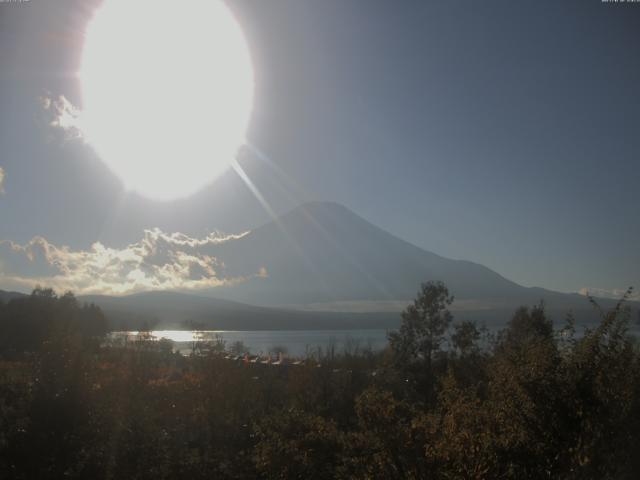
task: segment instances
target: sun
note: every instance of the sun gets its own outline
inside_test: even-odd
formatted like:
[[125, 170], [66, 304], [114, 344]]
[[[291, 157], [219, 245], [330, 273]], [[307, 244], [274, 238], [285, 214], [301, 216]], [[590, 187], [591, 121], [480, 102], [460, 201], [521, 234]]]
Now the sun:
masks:
[[245, 137], [253, 102], [253, 71], [248, 46], [239, 26], [225, 4], [217, 0], [105, 0], [88, 25], [83, 52], [80, 74], [83, 101], [82, 128], [86, 138], [106, 164], [118, 175], [129, 189], [151, 198], [168, 199], [186, 196], [205, 186], [229, 167]]

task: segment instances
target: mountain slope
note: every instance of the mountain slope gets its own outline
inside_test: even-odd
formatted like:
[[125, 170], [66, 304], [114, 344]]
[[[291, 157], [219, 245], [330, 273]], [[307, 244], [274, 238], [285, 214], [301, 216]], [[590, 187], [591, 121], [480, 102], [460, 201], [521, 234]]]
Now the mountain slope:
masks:
[[278, 219], [252, 231], [241, 239], [222, 245], [216, 253], [224, 262], [227, 274], [236, 275], [265, 268], [269, 278], [259, 278], [238, 286], [217, 289], [216, 295], [261, 304], [300, 304], [354, 300], [403, 300], [413, 298], [421, 282], [432, 280], [443, 280], [457, 298], [493, 301], [520, 298], [533, 298], [540, 294], [540, 289], [527, 289], [476, 263], [448, 259], [427, 251], [398, 238], [366, 221], [343, 206], [333, 203], [312, 202], [299, 207]]
[[8, 291], [0, 290], [0, 302], [4, 302], [5, 303], [15, 298], [20, 298], [26, 296], [26, 294], [12, 291]]

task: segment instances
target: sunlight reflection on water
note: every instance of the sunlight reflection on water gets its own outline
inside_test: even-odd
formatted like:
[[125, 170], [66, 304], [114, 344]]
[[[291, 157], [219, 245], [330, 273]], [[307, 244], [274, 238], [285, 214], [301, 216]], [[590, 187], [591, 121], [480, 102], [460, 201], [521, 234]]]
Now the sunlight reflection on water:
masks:
[[[370, 330], [285, 330], [263, 331], [212, 331], [160, 330], [149, 332], [155, 340], [166, 339], [173, 341], [177, 350], [184, 353], [190, 350], [193, 342], [208, 341], [214, 340], [218, 334], [225, 342], [228, 349], [234, 342], [241, 341], [250, 352], [256, 354], [265, 354], [277, 347], [284, 347], [291, 356], [303, 356], [309, 352], [319, 348], [325, 349], [333, 347], [338, 353], [347, 348], [360, 350], [369, 349], [376, 351], [384, 349], [387, 343], [387, 330], [378, 329]], [[131, 340], [136, 340], [141, 332], [135, 331], [111, 333], [113, 338], [127, 338]]]

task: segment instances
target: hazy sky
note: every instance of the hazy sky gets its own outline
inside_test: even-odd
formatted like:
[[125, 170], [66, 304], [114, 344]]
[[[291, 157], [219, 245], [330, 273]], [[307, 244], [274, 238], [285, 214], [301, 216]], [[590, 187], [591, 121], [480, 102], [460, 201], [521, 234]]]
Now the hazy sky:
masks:
[[[312, 199], [337, 201], [397, 236], [441, 255], [478, 262], [521, 284], [574, 292], [584, 287], [613, 289], [640, 285], [640, 217], [638, 197], [640, 173], [640, 4], [606, 4], [596, 0], [515, 2], [509, 1], [244, 0], [227, 2], [246, 34], [253, 60], [256, 86], [254, 110], [248, 137], [277, 167], [256, 167], [256, 180], [277, 212], [293, 207], [296, 201]], [[0, 3], [0, 169], [4, 193], [0, 195], [0, 240], [24, 244], [35, 236], [76, 249], [87, 249], [96, 239], [113, 248], [143, 238], [142, 228], [162, 227], [192, 235], [215, 229], [237, 232], [265, 221], [267, 214], [246, 206], [231, 173], [198, 194], [174, 204], [157, 204], [123, 193], [121, 185], [86, 144], [53, 132], [38, 97], [63, 95], [74, 105], [82, 107], [77, 78], [84, 28], [97, 1], [33, 0], [21, 3]], [[275, 168], [288, 186], [275, 188], [266, 171]], [[2, 256], [9, 244], [0, 245], [0, 277], [12, 263]], [[113, 219], [114, 203], [129, 205]], [[167, 92], [166, 102], [179, 98], [181, 92]]]

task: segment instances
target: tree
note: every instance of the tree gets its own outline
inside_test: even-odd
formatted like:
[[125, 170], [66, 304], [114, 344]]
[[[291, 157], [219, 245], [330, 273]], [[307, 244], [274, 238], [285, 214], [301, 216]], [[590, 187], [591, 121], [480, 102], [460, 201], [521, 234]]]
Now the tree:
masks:
[[239, 340], [237, 340], [231, 344], [230, 351], [232, 354], [237, 355], [243, 355], [247, 353], [249, 353], [249, 348], [245, 345], [243, 341]]
[[449, 295], [447, 287], [441, 282], [428, 282], [422, 284], [418, 295], [413, 304], [408, 306], [402, 314], [402, 324], [399, 331], [389, 334], [390, 345], [396, 359], [404, 364], [422, 360], [430, 371], [433, 357], [438, 350], [446, 332], [452, 320], [452, 316], [447, 307], [453, 302], [454, 297]]
[[487, 365], [488, 386], [486, 407], [492, 414], [493, 424], [490, 428], [496, 433], [495, 440], [498, 446], [500, 465], [509, 465], [512, 470], [518, 473], [516, 478], [537, 478], [537, 472], [546, 471], [554, 479], [562, 459], [558, 454], [559, 444], [562, 438], [568, 416], [567, 403], [563, 401], [564, 388], [560, 354], [553, 333], [553, 324], [544, 311], [544, 304], [532, 308], [522, 307], [518, 308], [504, 331], [499, 334], [498, 342]]
[[553, 337], [553, 323], [546, 315], [544, 303], [542, 301], [530, 309], [524, 306], [517, 309], [514, 315], [508, 324], [507, 328], [504, 332], [501, 342], [504, 346], [523, 345], [533, 341], [542, 340], [551, 341]]
[[454, 325], [454, 332], [451, 336], [452, 345], [460, 354], [463, 358], [477, 349], [477, 343], [480, 338], [481, 333], [476, 326], [474, 322], [468, 321], [463, 321]]
[[264, 478], [271, 479], [298, 478], [317, 479], [336, 478], [343, 448], [342, 436], [335, 423], [320, 416], [294, 409], [290, 409], [264, 417], [256, 426], [256, 435], [258, 442], [255, 448], [254, 460], [257, 468]]
[[565, 381], [571, 408], [571, 423], [563, 432], [566, 443], [566, 459], [572, 471], [582, 478], [637, 478], [640, 465], [637, 454], [640, 437], [640, 422], [637, 417], [640, 410], [640, 359], [628, 332], [631, 311], [625, 305], [632, 293], [630, 287], [612, 309], [606, 313], [592, 296], [588, 297], [591, 304], [600, 313], [601, 323], [595, 328], [586, 330], [583, 336], [577, 340], [565, 366]]
[[94, 305], [81, 305], [70, 291], [59, 297], [52, 289], [45, 289], [37, 287], [31, 295], [12, 299], [0, 311], [0, 351], [11, 351], [15, 352], [34, 351], [42, 349], [44, 345], [50, 343], [54, 340], [58, 341], [67, 340], [73, 336], [78, 342], [96, 347], [107, 332], [107, 321], [100, 309]]

